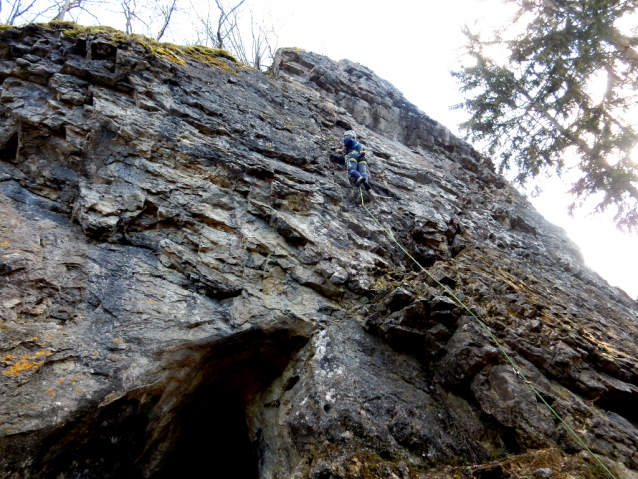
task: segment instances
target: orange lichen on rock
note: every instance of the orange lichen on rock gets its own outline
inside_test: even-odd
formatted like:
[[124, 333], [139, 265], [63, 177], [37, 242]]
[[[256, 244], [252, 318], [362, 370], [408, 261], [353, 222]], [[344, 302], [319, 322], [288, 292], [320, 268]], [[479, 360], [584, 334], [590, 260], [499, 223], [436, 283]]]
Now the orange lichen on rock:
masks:
[[0, 360], [5, 363], [5, 365], [10, 367], [2, 374], [7, 375], [19, 376], [24, 372], [31, 370], [37, 370], [44, 363], [43, 359], [52, 354], [51, 352], [43, 349], [35, 353], [33, 357], [27, 354], [23, 355], [20, 360], [15, 359], [12, 355], [7, 355]]

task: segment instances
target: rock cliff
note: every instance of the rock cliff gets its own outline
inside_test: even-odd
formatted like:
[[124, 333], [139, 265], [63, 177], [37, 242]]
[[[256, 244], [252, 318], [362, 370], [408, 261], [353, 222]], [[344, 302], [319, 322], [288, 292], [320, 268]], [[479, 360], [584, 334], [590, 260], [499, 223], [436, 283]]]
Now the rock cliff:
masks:
[[515, 373], [475, 322], [395, 246], [359, 205], [359, 193], [348, 185], [341, 158], [333, 153], [346, 129], [355, 129], [367, 149], [374, 188], [364, 199], [372, 212], [438, 280], [456, 293], [488, 326], [543, 396], [618, 478], [638, 478], [638, 304], [585, 267], [578, 250], [559, 228], [545, 221], [494, 169], [492, 163], [411, 104], [394, 87], [363, 66], [292, 49], [281, 49], [269, 74], [243, 67], [218, 51], [164, 47], [109, 32], [83, 32], [68, 24], [2, 28], [0, 47], [0, 478], [165, 478], [184, 475], [249, 478], [508, 478], [525, 477], [592, 478], [606, 475]]

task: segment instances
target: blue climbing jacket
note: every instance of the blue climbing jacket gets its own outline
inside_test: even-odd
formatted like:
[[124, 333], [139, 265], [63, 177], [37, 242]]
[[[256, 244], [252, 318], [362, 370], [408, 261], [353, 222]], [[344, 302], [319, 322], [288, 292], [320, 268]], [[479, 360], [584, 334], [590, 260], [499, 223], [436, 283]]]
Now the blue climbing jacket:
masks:
[[350, 137], [346, 137], [343, 141], [343, 144], [346, 148], [346, 155], [347, 155], [353, 152], [359, 152], [363, 150], [363, 146], [357, 141]]

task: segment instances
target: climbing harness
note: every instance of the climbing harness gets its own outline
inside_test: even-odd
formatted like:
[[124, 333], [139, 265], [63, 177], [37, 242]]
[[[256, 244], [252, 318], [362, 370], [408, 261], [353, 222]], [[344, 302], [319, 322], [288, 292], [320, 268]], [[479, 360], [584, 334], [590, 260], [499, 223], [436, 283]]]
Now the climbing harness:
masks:
[[440, 282], [421, 265], [394, 237], [376, 218], [364, 203], [363, 191], [359, 188], [361, 199], [361, 205], [378, 226], [383, 230], [390, 240], [394, 242], [421, 270], [430, 278], [441, 287], [463, 308], [475, 319], [480, 326], [489, 336], [512, 366], [512, 368], [518, 377], [523, 380], [540, 400], [544, 403], [551, 412], [567, 429], [571, 434], [609, 475], [613, 479], [617, 479], [597, 456], [585, 443], [581, 438], [565, 421], [548, 403], [530, 381], [527, 379], [522, 371], [514, 361], [507, 353], [496, 338], [487, 327], [454, 293], [451, 289]]

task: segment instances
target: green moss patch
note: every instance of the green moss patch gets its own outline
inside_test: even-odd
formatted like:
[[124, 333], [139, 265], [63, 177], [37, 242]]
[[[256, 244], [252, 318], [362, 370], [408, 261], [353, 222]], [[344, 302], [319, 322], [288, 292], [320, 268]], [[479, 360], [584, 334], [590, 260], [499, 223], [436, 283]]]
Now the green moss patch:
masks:
[[117, 29], [106, 26], [83, 26], [67, 21], [53, 21], [47, 24], [41, 24], [45, 27], [60, 31], [67, 37], [78, 38], [101, 34], [106, 36], [115, 43], [121, 45], [132, 42], [136, 42], [154, 55], [184, 67], [188, 58], [203, 64], [219, 67], [234, 75], [238, 75], [236, 71], [228, 65], [227, 61], [240, 68], [248, 68], [242, 64], [226, 50], [212, 48], [200, 45], [186, 46], [177, 45], [172, 43], [161, 43], [146, 36], [137, 34], [127, 35]]
[[306, 51], [307, 50], [297, 47], [283, 47], [285, 48], [281, 48], [281, 50], [285, 50], [292, 51], [296, 53], [305, 53]]

